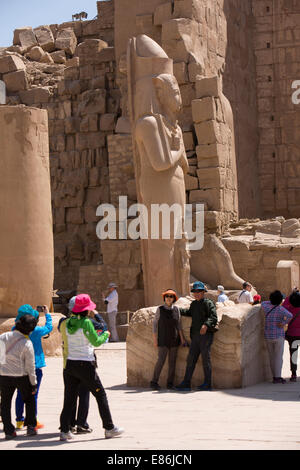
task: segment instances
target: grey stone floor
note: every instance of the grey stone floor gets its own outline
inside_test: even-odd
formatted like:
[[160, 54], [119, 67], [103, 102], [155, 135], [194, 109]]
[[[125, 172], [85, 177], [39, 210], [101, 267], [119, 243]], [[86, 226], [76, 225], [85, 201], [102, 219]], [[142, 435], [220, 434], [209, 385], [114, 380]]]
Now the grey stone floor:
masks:
[[[59, 442], [59, 416], [61, 411], [63, 397], [62, 358], [48, 358], [41, 387], [39, 399], [39, 419], [45, 426], [36, 437], [27, 437], [24, 431], [19, 431], [17, 439], [6, 441], [0, 423], [0, 450], [104, 450], [108, 451], [123, 450], [191, 450], [195, 449], [244, 450], [276, 450], [300, 449], [300, 382], [281, 385], [265, 383], [242, 389], [221, 391], [181, 393], [163, 391], [155, 392], [148, 389], [135, 389], [126, 387], [126, 356], [125, 343], [105, 344], [97, 353], [99, 364], [98, 371], [107, 393], [114, 423], [125, 428], [123, 437], [105, 440], [96, 402], [92, 395], [88, 421], [94, 432], [88, 435], [76, 435], [74, 441], [66, 443]], [[287, 347], [285, 349], [284, 376], [289, 377], [289, 363]]]

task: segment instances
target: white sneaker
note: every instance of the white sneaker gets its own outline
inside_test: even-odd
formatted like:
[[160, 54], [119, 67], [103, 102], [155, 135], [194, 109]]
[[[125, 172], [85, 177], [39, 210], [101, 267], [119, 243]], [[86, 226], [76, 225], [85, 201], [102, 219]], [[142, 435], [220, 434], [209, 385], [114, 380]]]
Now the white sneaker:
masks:
[[60, 434], [60, 441], [66, 441], [73, 440], [74, 438], [74, 436], [70, 431], [66, 433], [62, 432]]
[[124, 429], [123, 428], [119, 428], [115, 426], [113, 429], [109, 430], [105, 430], [105, 438], [107, 439], [111, 438], [116, 437], [124, 433]]

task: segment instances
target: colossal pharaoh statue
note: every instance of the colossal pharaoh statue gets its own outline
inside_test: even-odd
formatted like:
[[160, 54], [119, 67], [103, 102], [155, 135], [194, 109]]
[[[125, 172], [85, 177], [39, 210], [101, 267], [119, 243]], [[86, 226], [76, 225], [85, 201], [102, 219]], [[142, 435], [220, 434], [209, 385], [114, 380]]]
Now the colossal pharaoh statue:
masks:
[[[141, 240], [145, 298], [146, 305], [156, 305], [161, 302], [161, 294], [165, 288], [173, 288], [182, 296], [189, 295], [189, 280], [190, 274], [188, 249], [184, 229], [184, 216], [186, 196], [184, 175], [188, 168], [188, 163], [183, 142], [182, 132], [178, 124], [177, 117], [182, 105], [180, 91], [176, 80], [173, 74], [173, 62], [156, 42], [143, 34], [129, 40], [127, 57], [128, 69], [129, 106], [132, 128], [138, 202], [148, 210], [144, 222], [148, 229], [148, 236]], [[154, 228], [153, 210], [155, 205], [162, 205], [169, 208], [176, 206], [170, 229], [170, 236], [164, 236], [163, 231], [166, 227], [159, 227], [159, 233], [156, 239], [149, 234]]]

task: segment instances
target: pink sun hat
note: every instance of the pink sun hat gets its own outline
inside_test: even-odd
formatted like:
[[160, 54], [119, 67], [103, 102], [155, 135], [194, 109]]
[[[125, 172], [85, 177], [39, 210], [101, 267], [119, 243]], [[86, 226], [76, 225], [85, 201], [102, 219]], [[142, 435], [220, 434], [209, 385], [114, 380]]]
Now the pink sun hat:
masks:
[[75, 304], [71, 312], [78, 313], [89, 310], [95, 310], [97, 305], [93, 302], [88, 294], [80, 294], [78, 295], [77, 295], [75, 300]]

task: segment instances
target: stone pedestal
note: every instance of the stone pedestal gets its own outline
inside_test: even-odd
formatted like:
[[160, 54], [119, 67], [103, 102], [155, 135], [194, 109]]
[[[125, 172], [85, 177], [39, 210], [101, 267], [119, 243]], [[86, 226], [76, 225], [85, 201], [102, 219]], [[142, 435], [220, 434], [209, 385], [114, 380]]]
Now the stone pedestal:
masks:
[[[263, 334], [263, 318], [261, 314], [260, 306], [253, 306], [245, 304], [237, 305], [230, 301], [224, 304], [217, 304], [217, 311], [221, 329], [214, 336], [214, 340], [211, 351], [211, 355], [213, 375], [213, 387], [217, 389], [224, 389], [237, 388], [249, 386], [262, 382], [271, 378], [267, 354]], [[157, 357], [157, 349], [153, 346], [152, 323], [155, 313], [156, 307], [140, 309], [133, 315], [127, 336], [127, 385], [131, 387], [149, 387]], [[175, 384], [180, 383], [183, 379], [185, 371], [188, 348], [179, 347], [176, 367]], [[199, 358], [192, 380], [193, 387], [203, 383], [203, 375], [201, 358]], [[185, 337], [189, 340], [189, 332], [191, 319], [187, 317], [182, 317], [182, 323]], [[166, 387], [168, 365], [166, 360], [159, 382], [162, 387]], [[191, 299], [179, 299], [177, 305], [184, 307], [188, 306]]]
[[277, 287], [280, 291], [286, 295], [289, 295], [294, 288], [297, 287], [299, 288], [299, 265], [297, 261], [287, 260], [282, 260], [277, 263], [276, 274]]

